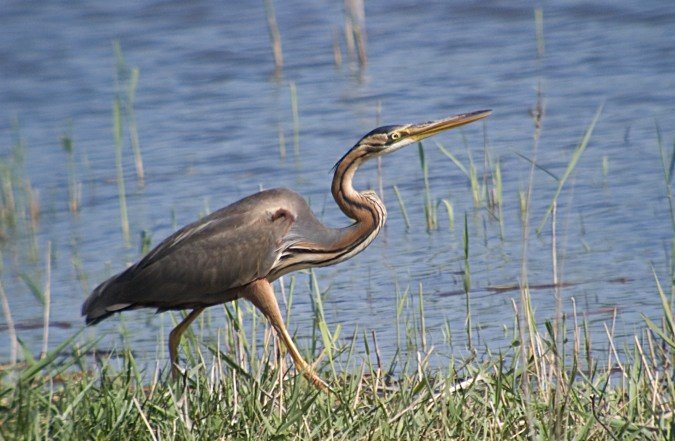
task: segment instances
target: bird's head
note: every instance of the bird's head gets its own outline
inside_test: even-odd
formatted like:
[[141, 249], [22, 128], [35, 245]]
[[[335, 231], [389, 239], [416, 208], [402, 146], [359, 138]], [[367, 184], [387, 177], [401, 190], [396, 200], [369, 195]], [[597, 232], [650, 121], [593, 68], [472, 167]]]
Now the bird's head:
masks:
[[336, 166], [349, 155], [359, 163], [369, 159], [394, 152], [408, 145], [422, 140], [438, 133], [482, 119], [491, 114], [491, 110], [482, 110], [453, 116], [438, 120], [415, 124], [393, 125], [383, 126], [375, 129], [363, 136], [345, 155]]
[[487, 117], [491, 112], [491, 110], [482, 110], [469, 113], [461, 114], [438, 120], [415, 124], [393, 125], [380, 127], [373, 130], [364, 136], [356, 145], [361, 147], [367, 152], [375, 156], [379, 156], [391, 153], [405, 146], [422, 140], [438, 133], [470, 123]]

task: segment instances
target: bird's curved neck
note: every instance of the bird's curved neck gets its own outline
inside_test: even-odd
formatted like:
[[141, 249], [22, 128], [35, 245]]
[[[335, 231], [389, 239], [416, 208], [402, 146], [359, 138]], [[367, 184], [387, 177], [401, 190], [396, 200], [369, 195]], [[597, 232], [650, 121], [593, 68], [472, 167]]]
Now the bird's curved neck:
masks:
[[363, 152], [353, 148], [337, 165], [332, 184], [332, 193], [337, 204], [344, 214], [355, 221], [352, 225], [342, 228], [333, 228], [323, 227], [320, 233], [294, 243], [285, 250], [280, 257], [281, 264], [268, 276], [273, 279], [294, 270], [316, 266], [323, 266], [332, 265], [346, 260], [365, 249], [374, 239], [382, 228], [386, 219], [386, 210], [384, 205], [374, 192], [370, 191], [358, 192], [352, 187], [352, 179], [356, 171], [364, 160]]
[[364, 161], [364, 153], [357, 149], [355, 149], [350, 152], [337, 164], [332, 183], [332, 194], [337, 204], [346, 216], [358, 222], [369, 222], [379, 214], [373, 211], [375, 205], [380, 205], [383, 209], [383, 204], [375, 194], [369, 191], [363, 192], [359, 192], [355, 190], [352, 183], [354, 175], [357, 170]]
[[353, 149], [337, 164], [332, 183], [332, 194], [337, 204], [345, 215], [356, 221], [352, 226], [343, 229], [340, 241], [344, 244], [350, 243], [359, 247], [358, 252], [367, 246], [376, 236], [386, 220], [386, 210], [384, 205], [374, 192], [370, 191], [360, 192], [354, 189], [352, 182], [355, 173], [364, 160], [366, 153], [360, 149]]

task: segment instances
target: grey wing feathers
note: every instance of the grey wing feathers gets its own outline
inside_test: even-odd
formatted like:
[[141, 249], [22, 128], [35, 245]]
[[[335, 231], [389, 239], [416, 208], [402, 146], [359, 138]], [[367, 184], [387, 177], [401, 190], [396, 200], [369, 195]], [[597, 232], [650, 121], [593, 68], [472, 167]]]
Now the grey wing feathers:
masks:
[[301, 197], [289, 190], [277, 189], [259, 193], [241, 200], [179, 230], [167, 238], [135, 265], [99, 285], [84, 303], [82, 313], [86, 318], [87, 323], [93, 324], [118, 311], [141, 307], [155, 307], [161, 310], [207, 306], [231, 300], [237, 296], [233, 290], [265, 276], [270, 272], [284, 245], [284, 239], [295, 220], [294, 205], [289, 203], [289, 194], [295, 198]]

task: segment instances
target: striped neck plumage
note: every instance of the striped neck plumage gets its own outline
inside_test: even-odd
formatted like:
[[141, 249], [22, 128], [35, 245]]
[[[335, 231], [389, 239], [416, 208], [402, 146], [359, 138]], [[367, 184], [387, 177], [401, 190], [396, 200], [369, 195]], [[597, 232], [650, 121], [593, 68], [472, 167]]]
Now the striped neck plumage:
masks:
[[272, 280], [282, 275], [295, 270], [311, 267], [332, 265], [348, 259], [365, 249], [375, 238], [386, 221], [386, 210], [383, 203], [373, 191], [357, 192], [352, 185], [352, 179], [357, 169], [364, 160], [365, 152], [358, 149], [351, 149], [336, 166], [332, 187], [332, 193], [337, 204], [344, 214], [355, 221], [352, 225], [341, 228], [326, 228], [323, 238], [314, 237], [312, 241], [303, 240], [295, 241], [282, 252], [275, 267], [269, 276]]
[[374, 204], [379, 205], [384, 209], [383, 204], [375, 194], [369, 191], [359, 192], [354, 189], [352, 183], [354, 175], [362, 163], [367, 160], [368, 153], [366, 149], [354, 148], [346, 154], [336, 166], [332, 184], [332, 194], [337, 204], [346, 216], [357, 221], [369, 221], [373, 212], [368, 208]]
[[361, 164], [375, 155], [370, 155], [367, 148], [354, 148], [343, 157], [336, 167], [332, 185], [332, 193], [337, 204], [345, 215], [356, 221], [352, 226], [342, 229], [343, 233], [339, 241], [344, 247], [348, 242], [353, 251], [345, 259], [352, 256], [367, 247], [377, 235], [386, 221], [386, 208], [375, 192], [371, 191], [359, 192], [353, 188], [352, 182], [354, 175]]

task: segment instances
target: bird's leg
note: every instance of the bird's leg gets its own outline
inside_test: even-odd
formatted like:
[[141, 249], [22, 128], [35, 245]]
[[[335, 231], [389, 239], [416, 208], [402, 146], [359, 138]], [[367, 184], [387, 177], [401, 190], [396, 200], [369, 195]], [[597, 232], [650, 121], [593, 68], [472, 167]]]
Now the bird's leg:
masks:
[[178, 353], [177, 351], [182, 335], [189, 326], [205, 308], [203, 307], [197, 307], [190, 312], [171, 332], [169, 338], [169, 351], [172, 373], [173, 377], [177, 378], [179, 374], [178, 365]]
[[331, 391], [328, 385], [315, 373], [310, 365], [305, 362], [292, 340], [284, 324], [272, 286], [267, 280], [262, 279], [254, 282], [246, 286], [242, 296], [253, 303], [268, 319], [289, 352], [296, 366], [296, 369], [300, 372], [313, 384], [319, 389], [325, 392]]

